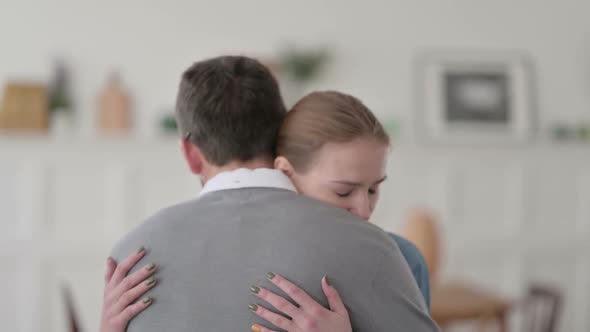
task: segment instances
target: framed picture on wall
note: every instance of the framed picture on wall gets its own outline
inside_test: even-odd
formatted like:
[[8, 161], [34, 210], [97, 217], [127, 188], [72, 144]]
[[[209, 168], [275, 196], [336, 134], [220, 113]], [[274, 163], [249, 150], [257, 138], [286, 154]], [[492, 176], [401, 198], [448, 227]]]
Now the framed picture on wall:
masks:
[[419, 137], [429, 142], [467, 145], [496, 144], [517, 144], [531, 141], [534, 131], [534, 103], [532, 77], [532, 61], [522, 53], [463, 52], [423, 52], [418, 58], [417, 64], [416, 97], [418, 109], [417, 126]]

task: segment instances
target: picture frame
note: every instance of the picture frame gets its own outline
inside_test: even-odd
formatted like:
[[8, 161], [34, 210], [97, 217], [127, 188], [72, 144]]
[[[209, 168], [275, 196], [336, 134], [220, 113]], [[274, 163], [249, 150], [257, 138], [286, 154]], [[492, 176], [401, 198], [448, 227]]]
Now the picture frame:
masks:
[[418, 113], [417, 131], [421, 140], [432, 143], [459, 145], [516, 145], [530, 143], [534, 137], [535, 127], [535, 104], [533, 80], [533, 62], [527, 54], [520, 52], [443, 51], [432, 51], [419, 53], [416, 68], [417, 74], [415, 95]]

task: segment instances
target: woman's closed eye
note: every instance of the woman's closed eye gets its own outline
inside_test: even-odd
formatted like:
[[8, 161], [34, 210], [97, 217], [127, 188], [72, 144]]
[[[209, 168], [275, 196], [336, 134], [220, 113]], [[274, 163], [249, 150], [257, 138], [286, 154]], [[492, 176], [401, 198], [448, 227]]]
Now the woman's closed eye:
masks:
[[350, 196], [352, 192], [353, 191], [350, 191], [346, 192], [336, 192], [336, 195], [341, 198], [345, 198]]

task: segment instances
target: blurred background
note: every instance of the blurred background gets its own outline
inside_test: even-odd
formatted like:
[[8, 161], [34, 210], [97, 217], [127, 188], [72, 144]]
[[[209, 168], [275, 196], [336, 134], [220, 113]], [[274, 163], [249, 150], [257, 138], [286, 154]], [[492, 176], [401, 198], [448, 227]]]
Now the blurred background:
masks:
[[357, 96], [379, 116], [394, 140], [381, 200], [372, 221], [415, 242], [425, 255], [432, 273], [432, 316], [449, 331], [590, 331], [590, 283], [590, 20], [590, 2], [569, 0], [540, 2], [531, 0], [379, 1], [146, 1], [0, 0], [0, 267], [0, 289], [5, 299], [0, 306], [0, 323], [5, 331], [72, 331], [75, 320], [80, 330], [98, 331], [105, 263], [111, 247], [123, 234], [162, 207], [197, 196], [201, 184], [184, 167], [177, 145], [173, 109], [180, 73], [195, 61], [222, 54], [243, 54], [259, 58], [273, 70], [279, 80], [288, 106], [308, 91], [331, 88]]

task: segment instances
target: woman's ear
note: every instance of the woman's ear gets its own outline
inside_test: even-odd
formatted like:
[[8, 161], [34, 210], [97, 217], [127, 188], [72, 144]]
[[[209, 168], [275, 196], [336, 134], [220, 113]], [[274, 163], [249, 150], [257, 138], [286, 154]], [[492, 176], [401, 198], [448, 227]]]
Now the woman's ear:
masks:
[[183, 155], [188, 165], [191, 172], [197, 175], [202, 174], [204, 158], [200, 150], [197, 146], [193, 144], [187, 139], [180, 139], [180, 147]]
[[288, 159], [282, 156], [279, 156], [275, 158], [274, 163], [274, 168], [280, 170], [291, 179], [294, 175], [295, 171], [292, 165]]

